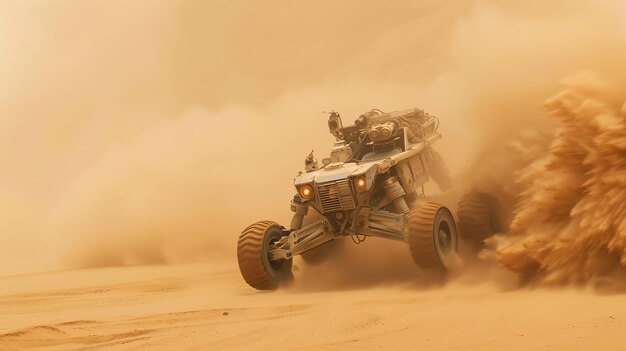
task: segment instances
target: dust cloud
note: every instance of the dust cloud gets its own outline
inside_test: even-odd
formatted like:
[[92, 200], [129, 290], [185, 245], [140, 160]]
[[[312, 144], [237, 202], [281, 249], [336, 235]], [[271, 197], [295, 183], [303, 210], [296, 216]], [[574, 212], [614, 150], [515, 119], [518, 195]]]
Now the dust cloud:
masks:
[[565, 283], [578, 284], [624, 276], [626, 269], [626, 96], [623, 90], [626, 80], [615, 77], [611, 79], [582, 74], [565, 81], [566, 90], [555, 97], [546, 101], [545, 106], [549, 113], [558, 120], [559, 124], [546, 152], [533, 162], [538, 166], [523, 168], [517, 176], [517, 182], [524, 187], [514, 212], [509, 235], [498, 248], [498, 258], [503, 265], [521, 274], [533, 282], [552, 285]]
[[[18, 268], [19, 257], [36, 257], [74, 267], [172, 262], [219, 257], [234, 257], [237, 233], [253, 220], [270, 219], [288, 224], [291, 181], [312, 148], [320, 159], [328, 152], [332, 139], [326, 130], [324, 110], [335, 109], [348, 121], [369, 108], [392, 110], [419, 106], [440, 117], [444, 138], [438, 146], [461, 187], [494, 187], [510, 175], [505, 163], [493, 161], [496, 154], [507, 160], [517, 156], [502, 147], [526, 129], [552, 134], [556, 125], [541, 112], [541, 102], [556, 91], [562, 78], [584, 69], [610, 76], [620, 70], [626, 56], [626, 30], [623, 24], [624, 6], [620, 1], [550, 1], [532, 5], [491, 1], [401, 1], [381, 7], [373, 2], [318, 2], [313, 6], [288, 2], [270, 8], [254, 2], [138, 2], [114, 4], [96, 0], [88, 6], [80, 2], [2, 4], [0, 49], [8, 54], [1, 59], [0, 128], [2, 166], [0, 192], [2, 251], [9, 270]], [[365, 250], [355, 250], [352, 263], [377, 270], [362, 270], [371, 277], [387, 276], [397, 263], [382, 256], [370, 262]], [[512, 182], [500, 189], [513, 199], [524, 185]], [[407, 271], [389, 281], [401, 280], [418, 273]]]

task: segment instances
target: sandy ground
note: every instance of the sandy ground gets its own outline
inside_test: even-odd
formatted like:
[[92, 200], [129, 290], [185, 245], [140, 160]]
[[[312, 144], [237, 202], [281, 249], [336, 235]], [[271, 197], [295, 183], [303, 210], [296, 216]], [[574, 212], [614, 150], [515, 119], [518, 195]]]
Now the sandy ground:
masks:
[[514, 290], [509, 292], [487, 285], [467, 287], [454, 283], [442, 288], [422, 289], [397, 285], [338, 291], [305, 291], [295, 288], [271, 292], [257, 292], [245, 285], [231, 262], [189, 265], [112, 268], [27, 274], [0, 278], [0, 350], [138, 350], [262, 350], [266, 349], [301, 350], [389, 349], [426, 350], [585, 350], [589, 349], [622, 350], [626, 344], [626, 306], [621, 295], [599, 295], [583, 291]]

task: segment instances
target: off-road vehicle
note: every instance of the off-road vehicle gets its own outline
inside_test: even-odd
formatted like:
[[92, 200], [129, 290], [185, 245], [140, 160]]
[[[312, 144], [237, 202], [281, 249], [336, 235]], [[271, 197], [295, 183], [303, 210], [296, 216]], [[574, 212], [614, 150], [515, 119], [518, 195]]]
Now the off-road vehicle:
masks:
[[[374, 109], [359, 116], [353, 125], [344, 127], [340, 114], [330, 111], [328, 122], [329, 131], [337, 139], [329, 157], [320, 166], [312, 152], [305, 160], [305, 171], [298, 174], [294, 180], [296, 194], [291, 202], [291, 209], [294, 213], [289, 229], [272, 221], [259, 221], [244, 229], [239, 237], [237, 253], [241, 273], [248, 285], [261, 290], [274, 288], [282, 281], [291, 278], [292, 257], [311, 251], [332, 240], [347, 236], [358, 242], [370, 236], [406, 242], [416, 264], [422, 268], [445, 273], [459, 248], [459, 231], [470, 244], [479, 245], [481, 241], [498, 230], [497, 218], [494, 214], [495, 200], [487, 194], [474, 192], [465, 195], [459, 203], [457, 214], [459, 221], [458, 229], [451, 211], [440, 204], [429, 201], [423, 186], [431, 177], [442, 191], [450, 189], [452, 185], [442, 158], [431, 145], [441, 138], [438, 118], [418, 109], [387, 113]], [[319, 219], [303, 225], [304, 218], [311, 211], [317, 212]]]

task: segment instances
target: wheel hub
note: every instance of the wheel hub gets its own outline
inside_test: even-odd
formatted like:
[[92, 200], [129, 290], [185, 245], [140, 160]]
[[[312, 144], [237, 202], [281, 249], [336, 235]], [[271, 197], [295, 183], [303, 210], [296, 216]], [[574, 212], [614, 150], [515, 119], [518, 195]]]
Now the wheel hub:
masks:
[[443, 253], [448, 253], [450, 250], [450, 234], [445, 231], [444, 229], [440, 229], [438, 235], [438, 239], [440, 248]]

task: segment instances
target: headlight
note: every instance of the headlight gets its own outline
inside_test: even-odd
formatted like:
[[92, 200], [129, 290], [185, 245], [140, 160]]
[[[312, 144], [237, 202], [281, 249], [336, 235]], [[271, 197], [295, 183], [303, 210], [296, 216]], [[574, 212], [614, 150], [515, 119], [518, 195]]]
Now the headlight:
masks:
[[378, 141], [378, 140], [380, 136], [380, 132], [376, 129], [371, 129], [369, 132], [369, 136], [370, 140], [374, 142]]
[[314, 192], [312, 186], [308, 185], [304, 185], [300, 186], [299, 190], [299, 194], [302, 199], [305, 200], [312, 198]]
[[358, 191], [363, 191], [367, 189], [367, 182], [365, 177], [363, 176], [358, 176], [355, 180], [355, 186]]
[[392, 137], [396, 127], [395, 123], [391, 122], [387, 122], [380, 124], [376, 124], [370, 127], [369, 132], [369, 137], [371, 142], [377, 143], [384, 142], [388, 140]]

